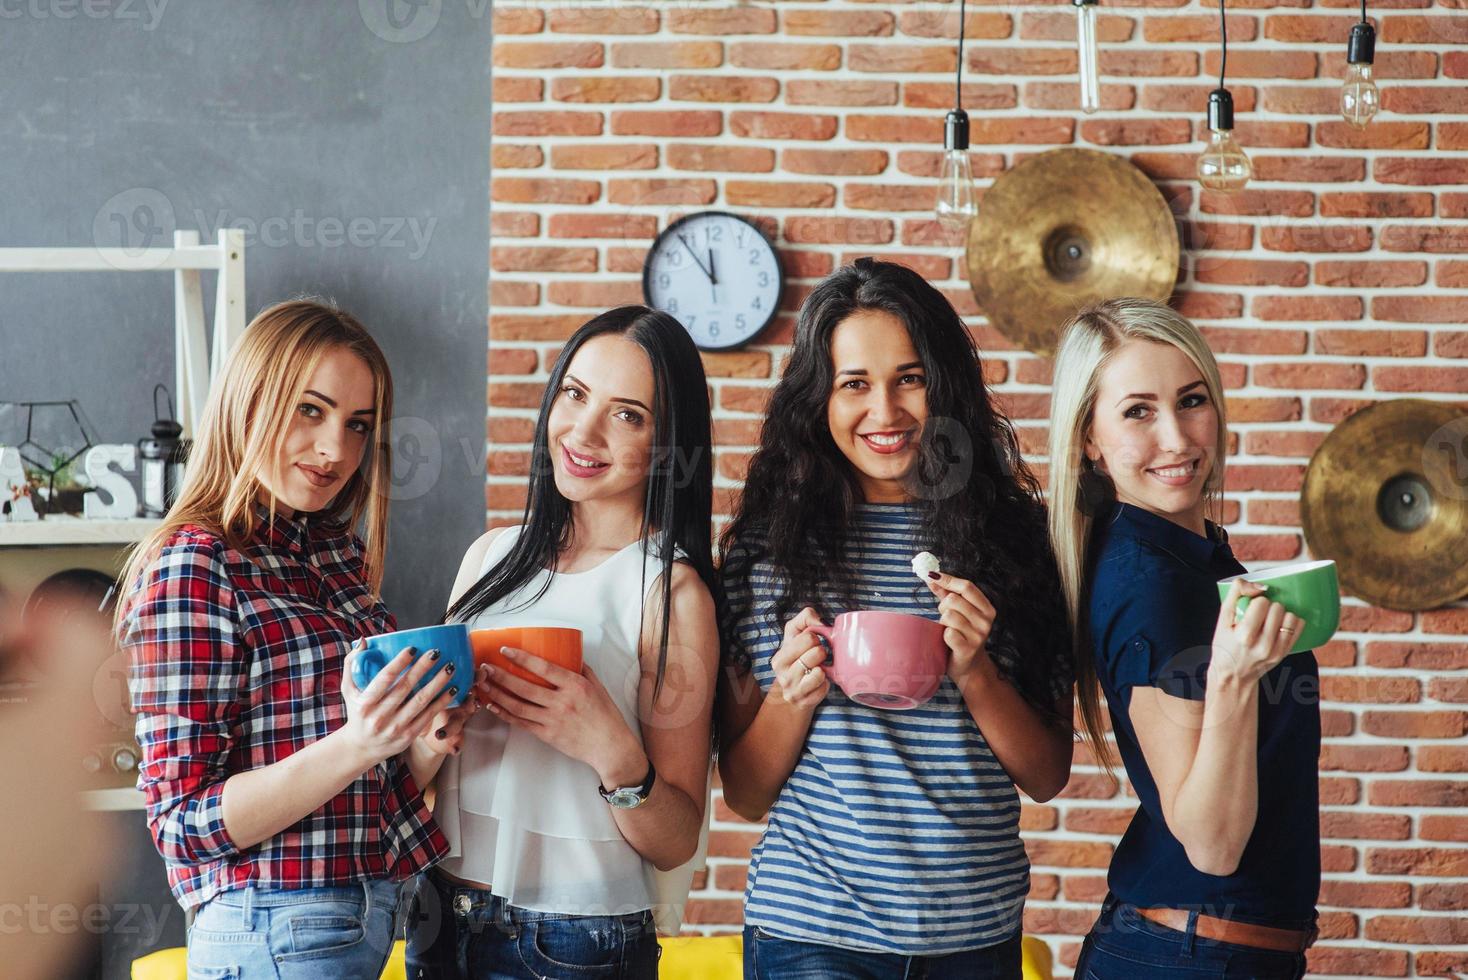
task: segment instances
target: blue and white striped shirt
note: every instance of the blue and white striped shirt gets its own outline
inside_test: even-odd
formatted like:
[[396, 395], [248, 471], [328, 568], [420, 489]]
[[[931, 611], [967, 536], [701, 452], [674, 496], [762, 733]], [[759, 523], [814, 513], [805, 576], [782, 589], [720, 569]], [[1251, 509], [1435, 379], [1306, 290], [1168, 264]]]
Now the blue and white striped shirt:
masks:
[[[995, 757], [950, 679], [945, 678], [937, 695], [926, 704], [904, 713], [878, 710], [851, 702], [835, 685], [815, 713], [805, 747], [769, 815], [768, 827], [751, 858], [744, 923], [781, 938], [904, 955], [940, 955], [997, 944], [1018, 933], [1030, 870], [1019, 835], [1020, 804], [1016, 788]], [[917, 509], [906, 504], [860, 506], [853, 529], [856, 597], [860, 608], [897, 611], [937, 619], [937, 600], [910, 568], [920, 528]], [[769, 662], [781, 642], [783, 623], [775, 622], [776, 578], [767, 563], [755, 563], [745, 581], [725, 583], [732, 590], [747, 590], [747, 613], [735, 623], [738, 639], [750, 656], [760, 686], [767, 692], [774, 678]]]

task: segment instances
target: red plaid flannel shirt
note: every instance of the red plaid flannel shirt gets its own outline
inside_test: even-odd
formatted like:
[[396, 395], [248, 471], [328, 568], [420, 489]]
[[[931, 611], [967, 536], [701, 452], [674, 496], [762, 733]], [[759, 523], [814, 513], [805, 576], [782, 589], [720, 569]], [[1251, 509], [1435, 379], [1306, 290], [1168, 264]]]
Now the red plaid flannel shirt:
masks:
[[184, 907], [197, 907], [221, 892], [251, 885], [280, 888], [331, 886], [387, 877], [402, 880], [433, 865], [448, 848], [402, 758], [392, 759], [365, 772], [337, 796], [284, 831], [250, 848], [238, 848], [225, 830], [222, 811], [223, 785], [229, 775], [273, 764], [341, 727], [347, 718], [340, 687], [344, 659], [353, 639], [394, 630], [395, 621], [364, 581], [360, 541], [345, 528], [275, 517], [260, 507], [257, 533], [243, 551], [231, 549], [219, 536], [199, 527], [184, 527], [167, 542], [131, 597], [121, 636], [130, 658], [129, 683], [143, 755], [138, 785], [145, 792], [148, 823], [167, 866], [171, 889]]

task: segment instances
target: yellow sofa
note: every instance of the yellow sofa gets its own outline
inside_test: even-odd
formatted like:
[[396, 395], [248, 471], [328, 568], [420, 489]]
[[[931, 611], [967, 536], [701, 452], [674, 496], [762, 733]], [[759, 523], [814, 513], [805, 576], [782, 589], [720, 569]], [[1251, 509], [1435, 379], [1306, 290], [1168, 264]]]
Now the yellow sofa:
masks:
[[[706, 937], [682, 937], [661, 939], [662, 953], [659, 968], [660, 980], [742, 980], [742, 955], [741, 936], [735, 934]], [[133, 961], [131, 974], [133, 980], [186, 980], [186, 949], [172, 948], [155, 952]], [[1035, 937], [1025, 937], [1023, 941], [1023, 980], [1052, 980], [1052, 957], [1047, 943]], [[395, 943], [381, 980], [406, 980], [403, 942]]]

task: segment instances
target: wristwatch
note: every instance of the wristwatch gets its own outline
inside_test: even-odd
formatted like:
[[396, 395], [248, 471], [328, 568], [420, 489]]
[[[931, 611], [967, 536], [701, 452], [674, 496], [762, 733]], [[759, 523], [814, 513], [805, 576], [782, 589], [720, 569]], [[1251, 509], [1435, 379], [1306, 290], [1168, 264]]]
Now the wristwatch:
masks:
[[598, 790], [603, 799], [612, 807], [620, 809], [634, 809], [644, 804], [650, 795], [656, 778], [655, 769], [650, 759], [647, 774], [640, 785], [629, 787], [618, 787], [610, 791], [598, 784]]

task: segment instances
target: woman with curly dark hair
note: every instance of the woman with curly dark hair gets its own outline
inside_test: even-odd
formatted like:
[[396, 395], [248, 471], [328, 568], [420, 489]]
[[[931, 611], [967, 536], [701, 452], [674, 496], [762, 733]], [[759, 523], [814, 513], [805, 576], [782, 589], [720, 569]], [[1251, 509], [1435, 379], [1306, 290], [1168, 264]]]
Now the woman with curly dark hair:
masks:
[[[956, 311], [936, 289], [905, 267], [863, 258], [826, 278], [803, 305], [791, 356], [772, 397], [737, 515], [722, 540], [728, 610], [722, 627], [732, 660], [720, 709], [724, 798], [737, 813], [769, 824], [751, 860], [745, 920], [746, 978], [788, 977], [797, 966], [851, 978], [905, 977], [915, 967], [931, 978], [1019, 977], [1021, 916], [1029, 867], [1019, 836], [1020, 790], [1039, 802], [1057, 795], [1068, 780], [1072, 753], [1072, 667], [1066, 614], [1036, 481], [1023, 462], [1009, 423], [989, 400], [976, 347]], [[849, 699], [826, 675], [827, 652], [810, 627], [850, 610], [892, 610], [942, 622], [948, 653], [946, 675], [933, 699], [906, 712], [877, 710]], [[942, 569], [914, 577], [913, 555], [934, 552]]]

